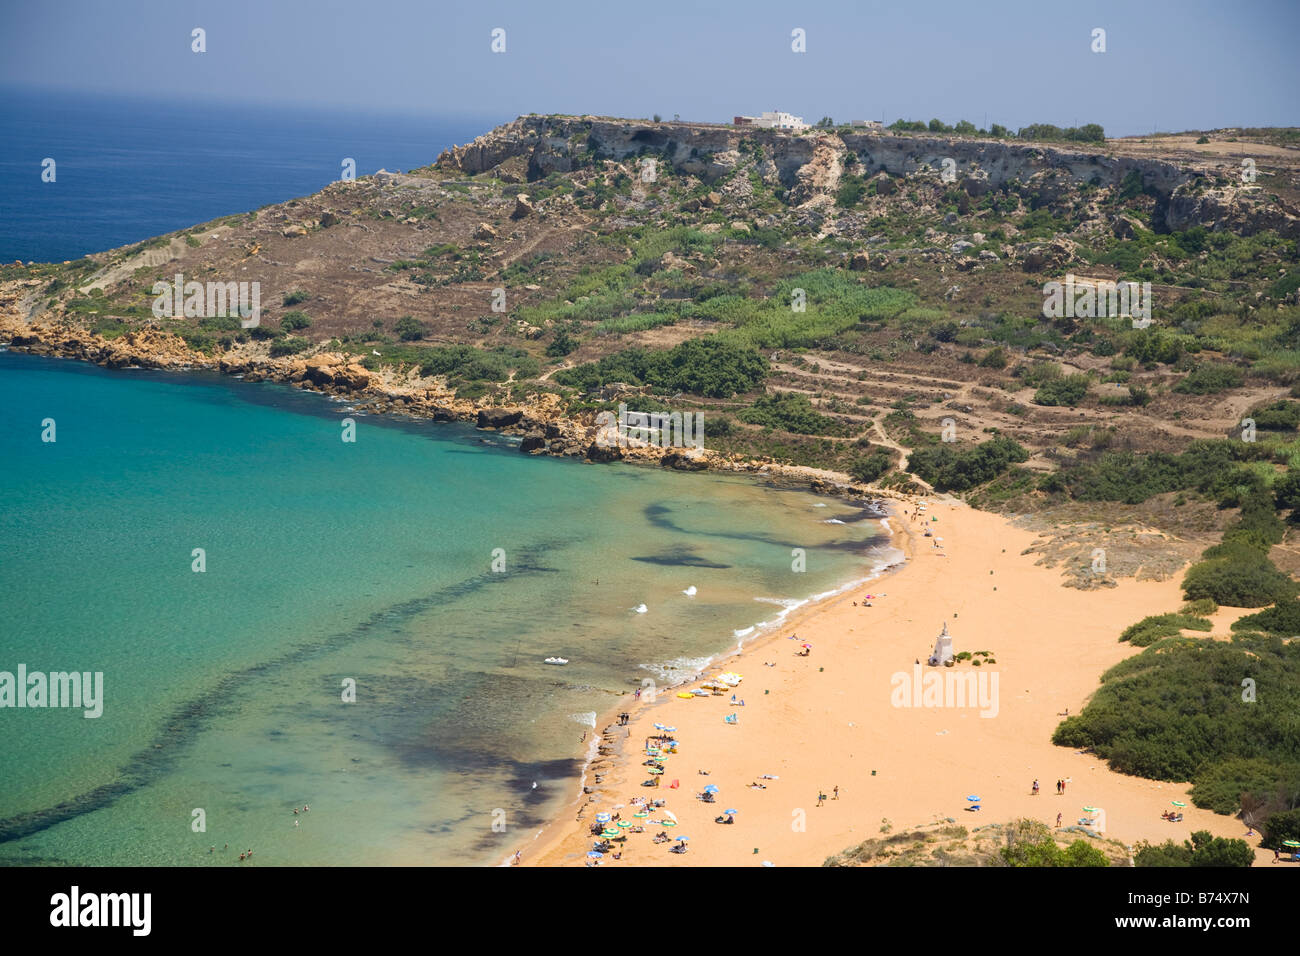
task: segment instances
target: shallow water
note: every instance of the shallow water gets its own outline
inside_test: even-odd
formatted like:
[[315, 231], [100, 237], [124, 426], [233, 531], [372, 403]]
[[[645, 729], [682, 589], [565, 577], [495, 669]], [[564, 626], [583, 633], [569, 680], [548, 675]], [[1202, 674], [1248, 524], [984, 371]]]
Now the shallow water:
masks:
[[[525, 844], [537, 826], [575, 793], [585, 730], [632, 688], [687, 676], [755, 624], [777, 618], [793, 603], [866, 574], [881, 537], [879, 522], [852, 506], [742, 479], [520, 455], [510, 440], [465, 427], [357, 416], [357, 442], [340, 441], [345, 405], [286, 387], [196, 375], [121, 371], [0, 352], [0, 671], [102, 671], [106, 703], [97, 720], [72, 709], [0, 708], [0, 862], [228, 864], [250, 846], [257, 864], [488, 863]], [[792, 548], [806, 548], [807, 572], [792, 572]], [[55, 420], [56, 442], [40, 440], [46, 418]], [[562, 669], [541, 663], [554, 653], [571, 659]], [[206, 571], [193, 571], [195, 548], [204, 548]], [[355, 702], [344, 702], [344, 680], [355, 681]]]

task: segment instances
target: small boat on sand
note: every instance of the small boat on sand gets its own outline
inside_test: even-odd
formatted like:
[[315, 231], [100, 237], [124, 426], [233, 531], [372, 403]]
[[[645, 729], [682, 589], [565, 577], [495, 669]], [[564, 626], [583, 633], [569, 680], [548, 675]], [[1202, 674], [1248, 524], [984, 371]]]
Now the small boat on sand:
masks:
[[570, 660], [560, 657], [549, 657], [544, 660], [544, 663], [554, 665], [566, 665]]

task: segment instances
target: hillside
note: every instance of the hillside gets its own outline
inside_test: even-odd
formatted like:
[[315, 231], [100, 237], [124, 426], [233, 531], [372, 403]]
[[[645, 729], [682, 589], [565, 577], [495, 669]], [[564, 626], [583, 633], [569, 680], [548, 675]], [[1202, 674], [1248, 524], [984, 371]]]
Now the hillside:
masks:
[[[1300, 392], [1300, 157], [1292, 131], [1242, 131], [1110, 141], [1096, 146], [851, 130], [788, 132], [696, 124], [528, 115], [444, 153], [426, 168], [335, 183], [318, 193], [66, 264], [13, 264], [0, 269], [0, 323], [15, 348], [72, 355], [114, 366], [210, 364], [232, 373], [356, 395], [374, 408], [501, 426], [528, 436], [524, 450], [609, 459], [626, 453], [596, 446], [593, 416], [626, 400], [640, 410], [704, 411], [706, 455], [669, 455], [676, 467], [752, 467], [740, 461], [789, 463], [883, 487], [950, 490], [987, 507], [1125, 524], [1134, 536], [1160, 528], [1197, 543], [1215, 539], [1224, 522], [1201, 468], [1188, 458], [1183, 476], [1113, 480], [1126, 452], [1204, 455], [1201, 440], [1224, 447], [1249, 412], [1280, 401], [1282, 427], [1260, 432], [1263, 443], [1223, 458], [1269, 474], [1299, 449], [1285, 399]], [[1149, 328], [1125, 316], [1044, 316], [1045, 285], [1070, 275], [1151, 283]], [[244, 330], [237, 316], [156, 317], [154, 284], [180, 275], [187, 281], [261, 283], [260, 325]], [[1157, 533], [1132, 545], [1155, 566], [1182, 562], [1175, 546]], [[1254, 162], [1254, 181], [1243, 182], [1243, 158]]]

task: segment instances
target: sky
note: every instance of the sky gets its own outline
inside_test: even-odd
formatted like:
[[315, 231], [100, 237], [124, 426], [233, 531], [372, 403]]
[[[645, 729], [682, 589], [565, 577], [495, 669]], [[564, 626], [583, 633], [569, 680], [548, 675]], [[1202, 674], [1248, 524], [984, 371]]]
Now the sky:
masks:
[[[1300, 126], [1295, 40], [1300, 33], [1300, 0], [1119, 0], [1112, 2], [925, 0], [780, 0], [620, 2], [616, 0], [458, 0], [211, 0], [0, 0], [0, 86], [319, 109], [490, 117], [502, 121], [524, 113], [576, 113], [729, 122], [733, 115], [779, 109], [816, 119], [968, 119], [978, 126], [1101, 123], [1109, 135], [1245, 126]], [[192, 51], [193, 29], [205, 30], [206, 53]], [[1105, 30], [1105, 52], [1093, 52], [1095, 29]], [[504, 52], [493, 52], [493, 30], [504, 30]], [[803, 30], [805, 52], [792, 50], [794, 30]]]

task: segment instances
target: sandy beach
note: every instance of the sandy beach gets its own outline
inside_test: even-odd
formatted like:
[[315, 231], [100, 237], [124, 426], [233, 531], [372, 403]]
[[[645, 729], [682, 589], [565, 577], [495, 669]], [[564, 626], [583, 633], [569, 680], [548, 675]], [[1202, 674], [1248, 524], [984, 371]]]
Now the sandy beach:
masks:
[[[632, 822], [632, 798], [663, 799], [680, 824], [668, 834], [689, 837], [688, 852], [676, 855], [651, 839], [662, 827], [652, 824], [615, 847], [600, 865], [810, 866], [880, 833], [886, 820], [894, 832], [950, 818], [968, 827], [1028, 817], [1050, 824], [1076, 825], [1087, 806], [1104, 809], [1105, 836], [1123, 842], [1181, 840], [1200, 828], [1224, 837], [1245, 837], [1241, 821], [1192, 807], [1186, 786], [1111, 773], [1101, 760], [1049, 742], [1062, 714], [1080, 711], [1106, 669], [1139, 650], [1116, 641], [1122, 629], [1147, 615], [1176, 610], [1182, 602], [1178, 576], [1163, 582], [1123, 580], [1116, 588], [1087, 591], [1063, 587], [1061, 569], [1041, 567], [1024, 551], [1037, 537], [996, 515], [932, 497], [926, 515], [917, 518], [914, 503], [896, 502], [889, 522], [907, 563], [867, 584], [793, 614], [780, 629], [708, 669], [707, 676], [731, 670], [744, 676], [735, 693], [687, 700], [662, 691], [654, 702], [627, 700], [597, 726], [605, 727], [620, 710], [632, 714], [627, 726], [613, 726], [585, 781], [596, 792], [581, 795], [558, 820], [520, 844], [523, 865], [586, 865], [595, 814], [606, 810]], [[916, 673], [939, 674], [981, 672], [987, 697], [981, 706], [931, 706], [908, 686]], [[657, 723], [676, 728], [678, 752], [668, 758], [659, 788], [649, 788], [644, 745]], [[931, 668], [924, 665], [945, 622], [956, 651], [990, 651], [994, 664]], [[1160, 819], [1175, 799], [1188, 804], [1180, 824]], [[703, 803], [695, 796], [708, 785], [717, 787], [716, 803]], [[1240, 612], [1225, 611], [1215, 618], [1217, 634]], [[737, 809], [733, 826], [713, 822], [728, 809]], [[968, 795], [979, 795], [982, 810], [968, 811]], [[808, 656], [798, 656], [803, 642], [813, 645]], [[1258, 863], [1273, 856], [1256, 850]]]

